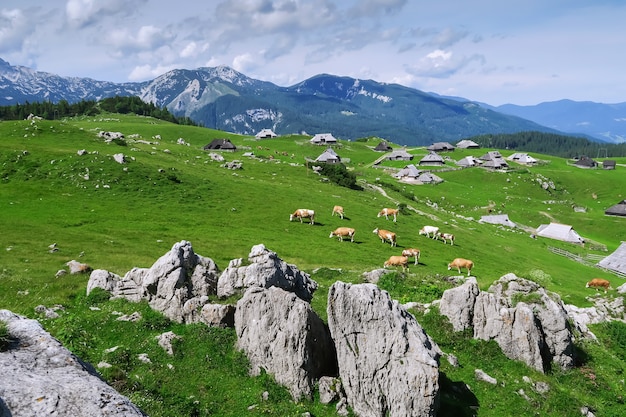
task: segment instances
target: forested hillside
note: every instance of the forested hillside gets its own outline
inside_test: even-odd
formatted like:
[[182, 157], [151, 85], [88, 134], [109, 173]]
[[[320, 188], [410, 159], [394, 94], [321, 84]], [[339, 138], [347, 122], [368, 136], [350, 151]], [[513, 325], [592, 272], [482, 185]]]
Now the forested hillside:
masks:
[[612, 144], [593, 142], [584, 138], [534, 131], [509, 134], [488, 134], [475, 136], [468, 138], [484, 147], [512, 150], [519, 150], [527, 152], [534, 152], [567, 158], [574, 158], [584, 156], [594, 158], [599, 156], [604, 157], [619, 157], [626, 156], [626, 143], [618, 144]]

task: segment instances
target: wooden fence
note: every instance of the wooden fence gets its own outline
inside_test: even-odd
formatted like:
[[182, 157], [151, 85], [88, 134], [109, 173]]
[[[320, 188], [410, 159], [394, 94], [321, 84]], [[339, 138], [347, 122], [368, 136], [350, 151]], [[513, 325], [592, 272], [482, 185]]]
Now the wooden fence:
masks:
[[601, 269], [606, 272], [611, 273], [620, 277], [626, 279], [626, 274], [621, 272], [607, 269], [596, 264], [605, 257], [601, 255], [587, 254], [583, 256], [572, 253], [560, 248], [552, 247], [548, 247], [548, 250], [558, 255], [563, 256], [587, 266], [594, 267]]

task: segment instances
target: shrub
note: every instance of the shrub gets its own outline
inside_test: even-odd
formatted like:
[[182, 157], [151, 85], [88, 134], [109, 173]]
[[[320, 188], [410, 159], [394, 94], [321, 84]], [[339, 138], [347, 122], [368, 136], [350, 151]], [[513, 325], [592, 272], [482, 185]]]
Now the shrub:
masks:
[[97, 305], [109, 301], [111, 294], [105, 290], [97, 287], [92, 290], [86, 297], [86, 303], [92, 305]]
[[9, 333], [7, 324], [5, 322], [1, 321], [0, 322], [0, 351], [4, 351], [7, 350], [11, 340]]
[[328, 177], [329, 180], [338, 185], [352, 189], [358, 190], [362, 190], [362, 187], [357, 184], [356, 177], [354, 173], [348, 171], [344, 165], [340, 164], [327, 164], [324, 163], [320, 164], [321, 168], [320, 174], [323, 176]]
[[152, 309], [148, 309], [143, 315], [143, 319], [141, 321], [141, 326], [146, 329], [160, 331], [168, 329], [171, 324], [170, 319], [166, 317], [161, 313]]

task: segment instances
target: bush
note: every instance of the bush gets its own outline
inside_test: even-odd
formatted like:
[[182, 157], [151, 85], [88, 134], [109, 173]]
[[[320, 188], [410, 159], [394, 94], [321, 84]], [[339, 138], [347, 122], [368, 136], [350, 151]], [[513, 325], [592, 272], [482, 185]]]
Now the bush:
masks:
[[97, 305], [109, 301], [111, 294], [105, 290], [101, 288], [95, 287], [86, 297], [86, 303], [90, 305]]
[[171, 323], [170, 319], [166, 317], [161, 313], [155, 310], [149, 309], [143, 315], [141, 322], [141, 326], [146, 329], [150, 330], [161, 331], [166, 330], [170, 327]]
[[7, 324], [5, 322], [1, 321], [0, 322], [0, 351], [3, 351], [7, 350], [11, 340], [9, 333]]
[[353, 173], [348, 171], [344, 165], [340, 164], [324, 164], [320, 164], [321, 168], [320, 174], [323, 176], [328, 177], [329, 180], [338, 185], [348, 188], [358, 190], [362, 190], [363, 188], [357, 184], [356, 175]]

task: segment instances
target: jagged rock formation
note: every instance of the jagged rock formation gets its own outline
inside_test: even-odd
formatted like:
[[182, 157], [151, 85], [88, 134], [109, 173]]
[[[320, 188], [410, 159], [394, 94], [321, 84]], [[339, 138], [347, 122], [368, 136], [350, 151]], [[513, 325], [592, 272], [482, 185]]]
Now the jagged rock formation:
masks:
[[461, 331], [470, 327], [474, 316], [474, 307], [476, 303], [476, 299], [480, 291], [475, 277], [469, 277], [463, 285], [444, 292], [439, 306], [440, 314], [447, 316], [453, 326], [454, 331]]
[[87, 295], [97, 286], [111, 293], [112, 297], [122, 297], [134, 302], [147, 300], [152, 308], [161, 312], [170, 319], [179, 322], [195, 322], [199, 320], [199, 310], [208, 300], [208, 295], [216, 293], [217, 280], [219, 275], [219, 270], [214, 261], [208, 258], [195, 254], [190, 243], [184, 240], [173, 245], [172, 249], [160, 258], [149, 268], [132, 268], [123, 278], [110, 272], [102, 270], [96, 270], [91, 273], [87, 288]]
[[330, 331], [336, 346], [340, 377], [349, 404], [357, 415], [362, 417], [397, 416], [434, 416], [438, 408], [439, 379], [439, 359], [442, 352], [424, 331], [415, 318], [403, 308], [384, 291], [372, 284], [353, 285], [337, 281], [330, 289], [328, 297], [328, 319]]
[[262, 243], [253, 247], [248, 257], [248, 265], [244, 265], [243, 259], [232, 260], [229, 265], [220, 276], [217, 285], [217, 293], [219, 297], [226, 297], [243, 292], [250, 287], [268, 288], [274, 286], [294, 293], [303, 300], [310, 301], [317, 287], [317, 283], [307, 274], [301, 271], [294, 265], [288, 264], [278, 257], [276, 253], [267, 249]]
[[0, 320], [7, 322], [9, 333], [14, 340], [6, 351], [0, 351], [0, 416], [88, 416], [92, 417], [107, 416], [133, 417], [146, 415], [127, 399], [99, 378], [92, 366], [81, 361], [44, 330], [37, 321], [24, 318], [6, 310], [0, 310]]
[[274, 375], [277, 382], [289, 388], [294, 400], [304, 397], [312, 400], [314, 381], [324, 375], [336, 375], [336, 363], [334, 347], [328, 329], [323, 322], [311, 308], [309, 304], [293, 294], [277, 287], [264, 288], [251, 287], [238, 302], [235, 313], [235, 327], [238, 340], [237, 344], [246, 354], [250, 362], [252, 375], [258, 375], [262, 368]]
[[495, 340], [508, 358], [522, 361], [543, 373], [555, 363], [565, 370], [574, 365], [574, 351], [572, 330], [568, 321], [567, 312], [559, 296], [548, 292], [534, 282], [518, 277], [513, 274], [507, 274], [492, 284], [488, 292], [477, 292], [476, 281], [471, 279], [459, 287], [445, 291], [440, 304], [440, 312], [449, 318], [455, 330], [473, 328], [475, 338], [485, 340]]

